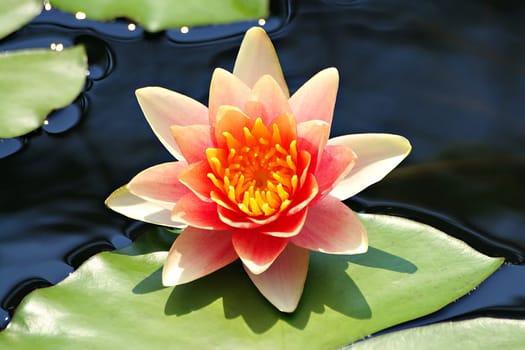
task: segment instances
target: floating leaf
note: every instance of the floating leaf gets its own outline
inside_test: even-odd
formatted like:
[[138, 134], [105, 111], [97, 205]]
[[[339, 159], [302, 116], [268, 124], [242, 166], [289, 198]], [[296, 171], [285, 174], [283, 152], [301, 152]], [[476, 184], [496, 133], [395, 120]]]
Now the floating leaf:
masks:
[[131, 246], [116, 252], [105, 252], [91, 258], [67, 279], [56, 286], [35, 291], [24, 299], [6, 330], [0, 334], [0, 349], [70, 349], [73, 341], [76, 348], [103, 349], [123, 348], [130, 349], [203, 348], [320, 349], [337, 348], [387, 327], [428, 314], [439, 309], [470, 291], [501, 265], [502, 259], [484, 256], [462, 242], [428, 226], [405, 219], [380, 215], [361, 214], [361, 219], [369, 232], [370, 248], [368, 253], [356, 256], [338, 256], [313, 253], [304, 293], [298, 308], [293, 314], [280, 313], [260, 295], [244, 272], [240, 263], [233, 264], [211, 275], [191, 283], [173, 288], [163, 288], [161, 284], [161, 268], [174, 235], [162, 229], [151, 230]]
[[42, 8], [42, 0], [2, 0], [0, 3], [0, 39], [21, 27], [41, 12]]
[[250, 20], [267, 17], [269, 6], [268, 0], [253, 0], [249, 1], [241, 0], [187, 0], [183, 1], [177, 0], [128, 0], [124, 1], [118, 0], [52, 0], [50, 4], [62, 10], [75, 13], [82, 12], [90, 19], [101, 20], [108, 20], [120, 17], [126, 17], [142, 25], [146, 30], [154, 32], [174, 27], [216, 24], [226, 23], [244, 20]]
[[387, 334], [352, 345], [349, 349], [364, 350], [383, 349], [398, 350], [424, 349], [428, 350], [437, 349], [457, 350], [474, 349], [485, 349], [512, 350], [524, 348], [525, 340], [525, 320], [487, 318], [478, 318], [459, 322], [449, 322], [414, 328]]
[[75, 99], [82, 89], [85, 81], [87, 68], [87, 60], [84, 48], [79, 46], [78, 47], [68, 48], [60, 52], [40, 49], [4, 52], [0, 57], [0, 138], [8, 138], [23, 135], [39, 127], [44, 121], [46, 117], [51, 110], [63, 107], [69, 104]]

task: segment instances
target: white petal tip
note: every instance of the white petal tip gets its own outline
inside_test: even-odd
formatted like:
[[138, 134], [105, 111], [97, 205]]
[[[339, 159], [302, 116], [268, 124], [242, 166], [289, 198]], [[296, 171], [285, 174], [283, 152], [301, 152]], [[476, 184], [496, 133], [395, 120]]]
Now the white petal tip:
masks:
[[180, 278], [183, 270], [176, 266], [171, 266], [171, 267], [167, 264], [165, 264], [162, 271], [162, 285], [166, 287], [170, 287], [175, 286], [179, 284], [181, 284]]

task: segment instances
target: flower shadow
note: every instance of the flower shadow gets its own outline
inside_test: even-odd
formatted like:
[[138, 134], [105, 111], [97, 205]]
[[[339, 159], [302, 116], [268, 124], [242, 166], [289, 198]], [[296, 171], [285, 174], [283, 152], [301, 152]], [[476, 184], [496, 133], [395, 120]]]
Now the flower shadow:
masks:
[[369, 246], [367, 254], [349, 256], [348, 259], [352, 263], [364, 266], [376, 268], [384, 269], [396, 272], [414, 274], [417, 270], [417, 266], [405, 259], [374, 247]]
[[[358, 284], [350, 277], [353, 264], [401, 273], [414, 273], [418, 270], [414, 264], [400, 257], [370, 246], [366, 254], [348, 256], [311, 253], [310, 265], [304, 292], [297, 310], [289, 314], [280, 312], [263, 297], [249, 279], [239, 260], [232, 264], [210, 275], [190, 283], [174, 287], [166, 301], [164, 312], [167, 316], [182, 317], [205, 308], [216, 308], [222, 311], [224, 317], [231, 320], [241, 317], [248, 328], [255, 334], [262, 334], [270, 330], [277, 322], [282, 321], [297, 329], [303, 329], [307, 327], [312, 313], [323, 314], [329, 309], [354, 319], [362, 320], [372, 318], [372, 309]], [[132, 291], [136, 294], [144, 294], [163, 289], [161, 282], [161, 269], [157, 269], [138, 283]], [[210, 312], [210, 316], [218, 314], [215, 312]]]
[[166, 288], [162, 284], [162, 268], [159, 268], [141, 281], [133, 288], [132, 292], [135, 294], [145, 294], [157, 291]]

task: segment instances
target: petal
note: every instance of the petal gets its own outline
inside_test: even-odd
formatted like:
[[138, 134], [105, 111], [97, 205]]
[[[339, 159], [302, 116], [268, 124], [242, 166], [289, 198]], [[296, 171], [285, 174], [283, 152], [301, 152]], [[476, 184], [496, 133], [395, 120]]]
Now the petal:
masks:
[[291, 242], [299, 246], [310, 250], [333, 254], [353, 254], [366, 253], [368, 246], [368, 241], [365, 229], [353, 211], [334, 197], [328, 196], [310, 208], [304, 227], [300, 234], [291, 238]]
[[185, 170], [188, 165], [184, 162], [169, 162], [156, 165], [146, 169], [138, 174], [127, 184], [127, 188], [132, 194], [141, 198], [147, 201], [152, 202], [166, 209], [171, 210], [177, 201], [183, 196], [189, 192], [187, 188], [178, 180], [179, 173]]
[[[264, 75], [255, 83], [248, 101], [244, 109], [246, 113], [253, 120], [259, 117], [261, 117], [265, 125], [270, 125], [270, 123], [274, 118], [287, 113], [291, 114], [291, 109], [289, 105], [287, 97], [279, 87], [278, 83], [269, 75]], [[259, 107], [252, 110], [249, 105], [256, 105]]]
[[258, 220], [254, 218], [249, 217], [245, 214], [239, 211], [233, 211], [227, 207], [223, 207], [219, 206], [217, 211], [219, 216], [222, 221], [232, 227], [243, 229], [252, 229], [276, 220], [279, 217], [276, 215], [272, 216]]
[[215, 125], [215, 120], [219, 107], [225, 105], [235, 106], [242, 110], [251, 92], [251, 89], [237, 77], [225, 70], [220, 68], [215, 69], [210, 83], [209, 102], [209, 123], [213, 129]]
[[309, 120], [311, 121], [302, 122], [297, 125], [298, 143], [298, 149], [305, 150], [309, 152], [311, 156], [311, 163], [312, 163], [314, 172], [317, 170], [323, 151], [329, 137], [330, 129], [330, 125], [326, 122], [319, 120]]
[[217, 214], [217, 204], [213, 202], [204, 202], [199, 199], [193, 193], [189, 193], [182, 197], [176, 204], [172, 211], [171, 216], [172, 220], [181, 222], [194, 227], [209, 230], [226, 230], [231, 229], [231, 227], [223, 223], [219, 218]]
[[294, 196], [292, 205], [294, 206], [289, 210], [288, 214], [295, 214], [303, 210], [317, 195], [319, 190], [318, 185], [316, 179], [312, 174], [308, 173], [306, 179], [305, 183], [303, 185]]
[[210, 192], [217, 189], [206, 175], [212, 171], [207, 161], [199, 161], [199, 162], [191, 164], [183, 171], [178, 176], [179, 181], [195, 194], [200, 200], [207, 202], [211, 202]]
[[261, 76], [268, 74], [278, 83], [285, 96], [289, 96], [288, 88], [280, 65], [279, 60], [273, 45], [266, 33], [261, 27], [253, 27], [246, 32], [242, 42], [234, 65], [233, 74], [239, 78], [250, 87], [254, 86]]
[[310, 168], [311, 162], [311, 157], [310, 153], [304, 150], [302, 150], [298, 152], [298, 158], [296, 166], [297, 166], [297, 173], [299, 176], [299, 187], [303, 186], [307, 178], [307, 175], [311, 172]]
[[170, 128], [172, 135], [184, 158], [189, 163], [193, 163], [201, 160], [206, 159], [205, 149], [215, 146], [211, 143], [210, 134], [210, 129], [209, 125], [196, 124], [188, 126], [172, 125]]
[[232, 243], [236, 252], [248, 270], [249, 270], [254, 274], [259, 274], [265, 271], [275, 260], [287, 245], [288, 239], [284, 238], [275, 237], [250, 230], [236, 230], [232, 236]]
[[258, 229], [261, 233], [267, 234], [276, 237], [291, 237], [297, 235], [302, 229], [306, 219], [307, 215], [307, 209], [303, 209], [295, 215], [281, 216], [280, 219], [273, 222], [267, 225], [263, 226]]
[[246, 272], [252, 281], [264, 297], [269, 301], [279, 310], [283, 312], [293, 312], [297, 307], [303, 291], [308, 269], [309, 257], [309, 251], [289, 243], [286, 248], [268, 269], [264, 273], [258, 274], [253, 274], [250, 270], [245, 267]]
[[335, 146], [329, 145], [326, 146], [321, 158], [317, 172], [315, 176], [319, 187], [319, 198], [323, 197], [331, 191], [341, 181], [350, 173], [356, 162], [356, 156], [352, 149], [344, 146]]
[[215, 127], [215, 138], [218, 146], [221, 147], [231, 148], [231, 145], [227, 145], [226, 139], [223, 133], [226, 132], [232, 135], [235, 140], [240, 141], [244, 141], [244, 127], [251, 129], [252, 124], [253, 124], [249, 117], [238, 108], [231, 106], [225, 105], [219, 107], [217, 111]]
[[390, 134], [354, 134], [337, 137], [329, 140], [327, 144], [334, 145], [343, 145], [352, 149], [357, 155], [357, 160], [355, 165], [350, 172], [330, 193], [341, 200], [346, 199], [358, 193], [367, 187], [379, 181], [402, 161], [411, 152], [411, 146], [408, 140], [402, 136]]
[[106, 199], [105, 204], [111, 209], [123, 215], [133, 219], [157, 225], [181, 228], [186, 227], [186, 224], [174, 221], [171, 218], [171, 211], [163, 208], [151, 202], [136, 196], [129, 192], [125, 185], [116, 190]]
[[225, 231], [212, 231], [204, 230], [192, 227], [187, 227], [179, 236], [172, 245], [162, 271], [162, 282], [164, 286], [173, 286], [193, 281], [209, 274], [229, 264], [238, 258], [231, 242], [231, 232]]
[[298, 123], [310, 120], [321, 120], [326, 122], [331, 126], [336, 99], [339, 81], [339, 75], [336, 68], [328, 68], [321, 71], [315, 75], [297, 90], [289, 100], [290, 105]]
[[167, 150], [176, 158], [180, 160], [184, 159], [170, 131], [170, 125], [177, 125], [208, 124], [208, 111], [206, 107], [199, 102], [179, 93], [159, 87], [144, 87], [135, 91], [140, 106], [150, 126], [155, 134]]

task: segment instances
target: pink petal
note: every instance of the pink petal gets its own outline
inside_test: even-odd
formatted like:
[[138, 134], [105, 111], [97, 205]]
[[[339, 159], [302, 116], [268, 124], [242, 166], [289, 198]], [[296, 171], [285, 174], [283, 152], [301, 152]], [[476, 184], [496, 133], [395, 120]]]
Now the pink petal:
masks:
[[225, 70], [220, 68], [215, 69], [210, 83], [209, 102], [209, 123], [213, 128], [215, 125], [215, 120], [219, 107], [224, 105], [228, 105], [243, 109], [245, 103], [250, 95], [251, 89], [237, 77]]
[[250, 87], [253, 87], [260, 77], [267, 74], [273, 77], [280, 87], [285, 96], [289, 96], [288, 88], [282, 72], [278, 57], [272, 43], [263, 29], [259, 27], [253, 27], [247, 31], [240, 47], [234, 66], [233, 74], [238, 77]]
[[323, 151], [329, 137], [330, 129], [330, 125], [324, 121], [316, 120], [311, 120], [309, 121], [303, 122], [297, 125], [298, 143], [298, 149], [305, 150], [309, 152], [311, 156], [311, 162], [314, 168], [313, 169], [314, 173], [317, 170]]
[[199, 199], [193, 193], [189, 193], [182, 197], [176, 204], [172, 211], [172, 220], [184, 223], [190, 226], [207, 230], [229, 230], [231, 227], [222, 222], [217, 215], [217, 204], [213, 202], [204, 202]]
[[[250, 97], [244, 110], [252, 120], [261, 117], [265, 125], [269, 125], [273, 119], [287, 113], [291, 114], [291, 110], [286, 96], [279, 87], [278, 83], [269, 75], [264, 75], [254, 84]], [[259, 103], [260, 109], [251, 110], [249, 109], [250, 104]]]
[[[227, 209], [231, 211], [237, 212], [239, 210], [237, 206], [230, 201], [230, 200], [224, 193], [217, 190], [213, 190], [210, 194], [210, 196], [211, 200], [218, 204], [219, 206]], [[220, 209], [219, 211], [218, 209], [219, 217], [221, 217]]]
[[243, 262], [246, 267], [254, 274], [259, 274], [265, 271], [275, 260], [287, 245], [288, 239], [284, 238], [275, 237], [250, 230], [238, 230], [233, 232], [232, 239], [232, 243], [236, 252]]
[[211, 168], [206, 160], [198, 162], [188, 165], [185, 170], [181, 171], [178, 176], [179, 181], [188, 189], [192, 191], [200, 200], [207, 202], [211, 202], [210, 196], [212, 191], [216, 191], [217, 189], [206, 175], [211, 172]]
[[218, 206], [218, 214], [221, 220], [222, 221], [232, 227], [242, 229], [251, 229], [259, 227], [262, 225], [276, 220], [277, 216], [273, 216], [259, 220], [249, 217], [243, 213], [239, 211], [233, 211], [224, 207]]
[[368, 244], [366, 230], [351, 209], [334, 197], [327, 196], [315, 205], [309, 208], [309, 212], [304, 227], [300, 234], [291, 238], [291, 242], [299, 246], [310, 250], [333, 254], [357, 254], [367, 252]]
[[152, 202], [143, 199], [134, 195], [124, 186], [122, 186], [116, 190], [106, 199], [105, 204], [111, 209], [119, 213], [132, 219], [163, 226], [181, 228], [186, 227], [186, 224], [174, 221], [171, 218], [171, 211], [164, 208]]
[[367, 187], [379, 181], [402, 161], [411, 152], [411, 146], [408, 140], [401, 136], [390, 134], [354, 134], [337, 137], [328, 141], [329, 145], [343, 145], [352, 149], [357, 155], [357, 160], [355, 165], [342, 181], [331, 191], [331, 195], [342, 200], [346, 199], [358, 193]]
[[199, 102], [176, 92], [159, 87], [147, 87], [136, 90], [136, 96], [148, 123], [165, 148], [176, 158], [180, 160], [184, 159], [170, 131], [170, 125], [177, 125], [208, 124], [208, 111], [206, 107]]
[[209, 125], [203, 125], [197, 124], [195, 125], [186, 126], [172, 125], [171, 128], [171, 132], [183, 156], [188, 163], [193, 163], [201, 160], [206, 159], [206, 155], [205, 150], [210, 147], [214, 146], [211, 141], [210, 136], [210, 129]]
[[296, 91], [290, 98], [289, 103], [298, 123], [310, 120], [321, 120], [326, 122], [331, 126], [336, 99], [339, 81], [339, 76], [336, 68], [327, 68], [316, 74]]
[[319, 188], [319, 198], [323, 197], [331, 191], [352, 169], [356, 161], [356, 156], [352, 149], [344, 146], [329, 146], [331, 145], [325, 147], [316, 175], [315, 174]]
[[169, 162], [156, 165], [146, 169], [135, 176], [127, 185], [128, 190], [134, 195], [151, 202], [155, 203], [163, 208], [171, 210], [177, 201], [183, 196], [189, 192], [187, 188], [178, 180], [179, 173], [188, 167], [185, 162]]
[[223, 135], [224, 131], [230, 133], [236, 140], [241, 141], [245, 140], [243, 128], [247, 127], [251, 130], [252, 124], [250, 118], [239, 109], [232, 106], [225, 105], [218, 108], [216, 116], [215, 133], [215, 137], [218, 147], [225, 147], [228, 149], [225, 138]]
[[291, 237], [297, 235], [302, 229], [306, 219], [307, 215], [307, 209], [304, 209], [294, 215], [281, 216], [279, 219], [267, 225], [261, 226], [258, 230], [262, 233], [270, 235], [276, 237], [284, 237], [282, 238]]
[[294, 196], [293, 201], [293, 206], [288, 212], [290, 215], [295, 214], [303, 210], [317, 195], [319, 190], [317, 182], [315, 177], [311, 173], [307, 173], [306, 180], [303, 185]]
[[308, 269], [309, 257], [309, 251], [289, 243], [286, 248], [267, 270], [260, 274], [255, 274], [245, 267], [247, 274], [263, 296], [279, 310], [283, 312], [293, 312], [297, 307], [303, 291]]
[[297, 173], [299, 176], [299, 187], [303, 186], [306, 180], [307, 176], [311, 171], [310, 172], [311, 159], [311, 155], [308, 151], [302, 150], [298, 152], [298, 160], [296, 165], [297, 167]]
[[204, 230], [192, 227], [187, 227], [179, 236], [172, 245], [162, 271], [162, 282], [164, 286], [173, 286], [190, 282], [207, 275], [229, 264], [238, 258], [231, 242], [231, 232], [225, 231], [212, 231]]

